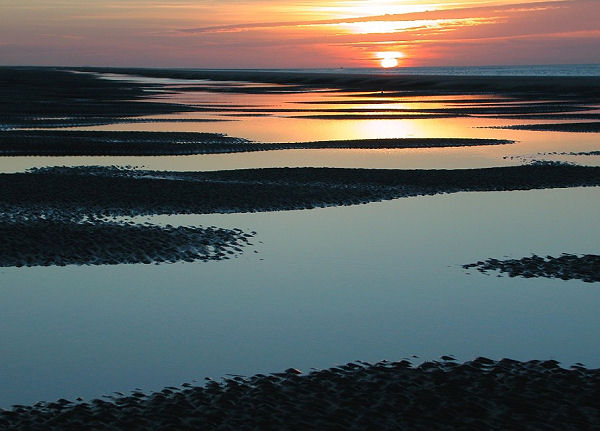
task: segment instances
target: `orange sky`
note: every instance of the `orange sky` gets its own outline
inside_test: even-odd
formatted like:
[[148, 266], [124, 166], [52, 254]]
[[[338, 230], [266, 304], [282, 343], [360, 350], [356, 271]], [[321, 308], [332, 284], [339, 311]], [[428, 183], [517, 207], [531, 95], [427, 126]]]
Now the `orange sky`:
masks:
[[369, 1], [347, 0], [334, 1], [300, 0], [274, 1], [236, 0], [97, 0], [93, 2], [78, 0], [0, 0], [0, 65], [83, 65], [222, 68], [361, 67], [377, 67], [385, 57], [388, 65], [395, 65], [394, 59], [405, 66], [592, 63], [600, 63], [600, 0], [425, 0]]

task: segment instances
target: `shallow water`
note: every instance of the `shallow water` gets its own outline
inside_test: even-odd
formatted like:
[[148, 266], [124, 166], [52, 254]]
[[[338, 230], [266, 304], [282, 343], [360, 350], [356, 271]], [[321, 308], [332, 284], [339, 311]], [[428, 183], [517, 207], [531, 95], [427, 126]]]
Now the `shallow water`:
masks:
[[[566, 161], [583, 165], [600, 166], [600, 156], [575, 156], [542, 154], [556, 152], [581, 152], [598, 151], [600, 147], [597, 133], [545, 132], [496, 129], [473, 129], [470, 135], [456, 133], [451, 136], [518, 140], [515, 144], [505, 145], [445, 148], [377, 149], [316, 149], [267, 151], [243, 153], [182, 156], [133, 156], [19, 157], [0, 158], [0, 173], [18, 172], [35, 167], [54, 166], [109, 165], [136, 166], [154, 170], [199, 171], [273, 167], [330, 167], [353, 168], [418, 169], [453, 169], [519, 165], [536, 160]], [[223, 126], [210, 127], [205, 125], [197, 131], [223, 131]], [[313, 139], [331, 139], [317, 133]], [[410, 133], [405, 137], [422, 137], [421, 134]], [[193, 130], [188, 125], [176, 131]], [[431, 137], [441, 137], [442, 133], [436, 134], [431, 133]], [[143, 130], [145, 125], [139, 125], [139, 130]], [[349, 128], [354, 125], [349, 121]]]
[[[239, 88], [241, 92], [258, 86], [283, 90], [289, 87], [283, 85], [192, 80], [188, 81], [158, 78], [131, 77], [127, 79], [154, 84], [165, 84], [172, 92], [156, 98], [157, 101], [198, 105], [207, 111], [142, 117], [148, 120], [186, 120], [182, 122], [139, 122], [72, 128], [78, 130], [188, 132], [214, 132], [261, 142], [302, 142], [320, 140], [391, 138], [489, 138], [515, 140], [514, 145], [482, 146], [455, 148], [375, 150], [307, 150], [189, 156], [122, 157], [13, 157], [0, 160], [0, 172], [16, 172], [34, 167], [92, 165], [131, 165], [160, 170], [212, 170], [269, 167], [297, 167], [306, 166], [331, 167], [428, 169], [439, 168], [478, 168], [521, 164], [536, 159], [574, 162], [585, 165], [600, 165], [600, 156], [541, 155], [537, 153], [566, 152], [586, 152], [599, 150], [598, 133], [543, 132], [492, 128], [521, 124], [560, 123], [568, 120], [497, 119], [490, 115], [477, 115], [455, 118], [401, 119], [370, 119], [374, 113], [389, 114], [388, 109], [427, 109], [483, 107], [499, 103], [511, 106], [515, 101], [490, 95], [398, 96], [364, 92], [353, 93], [330, 90], [307, 92], [253, 94], [220, 92], [221, 87]], [[357, 114], [366, 119], [355, 120], [299, 118], [294, 117], [324, 113], [337, 114], [323, 109], [365, 109]], [[180, 91], [184, 82], [203, 91]], [[244, 112], [239, 110], [267, 109], [271, 112]], [[121, 79], [122, 75], [104, 75], [111, 79]], [[288, 112], [307, 109], [320, 111], [314, 112]], [[228, 121], [206, 122], [208, 118]], [[348, 104], [353, 101], [368, 102], [359, 104]]]
[[0, 392], [0, 406], [61, 397], [96, 397], [111, 391], [152, 390], [210, 376], [216, 378], [230, 372], [245, 375], [282, 370], [290, 366], [306, 370], [359, 359], [370, 361], [418, 356], [414, 363], [452, 353], [464, 361], [482, 354], [494, 358], [557, 359], [567, 366], [580, 361], [591, 367], [600, 367], [598, 286], [577, 281], [514, 278], [469, 274], [460, 265], [489, 257], [521, 257], [531, 254], [596, 253], [600, 237], [596, 222], [600, 207], [600, 187], [522, 192], [467, 193], [402, 199], [359, 206], [269, 213], [165, 217], [154, 219], [160, 222], [238, 227], [259, 232], [252, 247], [240, 258], [222, 262], [21, 269], [5, 268], [0, 270], [2, 348], [0, 353], [3, 382]]
[[[519, 359], [557, 359], [567, 366], [580, 361], [591, 367], [600, 367], [599, 286], [578, 281], [510, 278], [466, 272], [460, 265], [491, 257], [599, 253], [600, 187], [520, 192], [465, 193], [409, 198], [357, 206], [271, 213], [157, 217], [152, 222], [233, 227], [259, 233], [240, 258], [219, 262], [139, 265], [0, 268], [0, 376], [0, 406], [80, 396], [90, 398], [114, 391], [152, 390], [210, 376], [216, 379], [228, 373], [249, 375], [295, 367], [307, 371], [359, 359], [369, 361], [417, 356], [415, 363], [450, 353], [465, 361], [481, 355]], [[599, 150], [597, 133], [538, 132], [487, 128], [493, 126], [560, 121], [554, 120], [501, 120], [482, 116], [410, 120], [322, 120], [291, 117], [289, 112], [253, 117], [234, 111], [228, 122], [142, 123], [89, 127], [85, 130], [195, 131], [218, 132], [263, 142], [286, 142], [387, 137], [460, 137], [514, 139], [513, 145], [454, 148], [387, 150], [295, 150], [213, 155], [157, 157], [13, 157], [0, 159], [0, 172], [17, 172], [33, 167], [64, 165], [128, 165], [170, 170], [209, 170], [283, 166], [310, 166], [388, 168], [462, 168], [513, 165], [536, 159], [568, 160], [583, 164], [600, 165], [600, 157], [550, 156], [537, 153]], [[349, 99], [348, 95], [328, 93], [235, 94], [206, 91], [167, 95], [163, 98], [208, 105], [323, 109], [322, 105], [294, 102]], [[439, 97], [397, 100], [391, 105], [373, 104], [372, 109], [451, 106]], [[221, 111], [163, 116], [189, 118], [224, 118]]]

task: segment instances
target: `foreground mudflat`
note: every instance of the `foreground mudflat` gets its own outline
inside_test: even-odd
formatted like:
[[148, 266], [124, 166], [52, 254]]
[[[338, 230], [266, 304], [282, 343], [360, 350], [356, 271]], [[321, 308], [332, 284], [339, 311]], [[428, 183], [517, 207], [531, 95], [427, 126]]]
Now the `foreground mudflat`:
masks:
[[359, 362], [305, 374], [292, 368], [280, 373], [249, 377], [233, 376], [218, 382], [209, 379], [203, 387], [183, 384], [181, 388], [170, 387], [152, 394], [136, 392], [129, 396], [113, 396], [106, 400], [41, 402], [31, 406], [14, 406], [12, 410], [0, 411], [0, 426], [6, 430], [48, 430], [85, 429], [106, 430], [191, 429], [248, 430], [354, 429], [405, 430], [503, 429], [592, 430], [600, 426], [600, 370], [590, 370], [578, 365], [568, 369], [561, 368], [555, 360], [521, 362], [508, 359], [497, 361], [481, 358], [460, 364], [447, 357], [442, 362], [427, 362], [415, 368], [407, 361], [370, 364]]

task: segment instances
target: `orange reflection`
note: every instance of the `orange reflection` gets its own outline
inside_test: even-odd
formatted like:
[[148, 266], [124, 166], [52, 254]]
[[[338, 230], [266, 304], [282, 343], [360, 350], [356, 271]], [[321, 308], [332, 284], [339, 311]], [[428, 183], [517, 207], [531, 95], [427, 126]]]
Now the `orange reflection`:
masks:
[[427, 10], [431, 10], [433, 5], [429, 2], [420, 4], [401, 4], [396, 0], [378, 0], [374, 1], [345, 2], [332, 2], [332, 5], [324, 6], [316, 6], [311, 9], [318, 11], [331, 17], [341, 17], [339, 16], [350, 17], [375, 16], [390, 14], [402, 14], [418, 12], [422, 12]]
[[[374, 20], [370, 21], [336, 24], [336, 25], [346, 29], [353, 34], [372, 34], [395, 33], [407, 30], [423, 28], [437, 28], [449, 25], [466, 25], [461, 22], [465, 20], [423, 20], [401, 21], [385, 21]], [[472, 20], [467, 24], [469, 25], [473, 25]]]

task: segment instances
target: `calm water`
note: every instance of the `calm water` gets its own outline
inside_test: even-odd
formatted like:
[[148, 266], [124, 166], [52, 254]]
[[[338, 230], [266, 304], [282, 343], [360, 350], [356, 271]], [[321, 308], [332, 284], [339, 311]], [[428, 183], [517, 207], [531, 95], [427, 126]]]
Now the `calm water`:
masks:
[[[383, 96], [379, 93], [347, 93], [332, 91], [304, 93], [248, 94], [214, 92], [214, 88], [232, 83], [201, 81], [194, 80], [193, 85], [206, 86], [206, 91], [184, 91], [162, 96], [156, 100], [196, 105], [205, 108], [206, 112], [141, 117], [150, 122], [114, 124], [102, 126], [71, 128], [75, 130], [168, 131], [214, 132], [261, 142], [297, 142], [323, 140], [418, 137], [423, 138], [490, 138], [515, 140], [514, 145], [464, 147], [460, 148], [378, 150], [299, 150], [236, 154], [160, 157], [13, 157], [0, 161], [0, 172], [15, 172], [34, 167], [72, 165], [110, 165], [114, 164], [143, 166], [149, 169], [182, 170], [212, 170], [269, 167], [273, 166], [288, 167], [316, 166], [327, 167], [415, 168], [421, 169], [486, 167], [522, 164], [533, 159], [560, 160], [586, 165], [600, 165], [600, 156], [567, 156], [539, 154], [557, 152], [585, 152], [598, 150], [597, 133], [542, 132], [492, 128], [520, 124], [560, 123], [567, 120], [498, 119], [488, 115], [476, 115], [458, 118], [405, 119], [373, 119], [373, 114], [388, 115], [399, 109], [429, 109], [482, 107], [515, 104], [510, 100], [486, 97], [483, 103], [476, 102], [481, 96], [466, 95], [460, 96], [397, 97]], [[314, 119], [306, 116], [322, 114], [331, 115], [338, 112], [324, 110], [357, 109], [366, 111], [355, 112], [361, 119]], [[157, 78], [126, 77], [127, 79], [172, 85], [172, 89], [177, 90], [183, 81]], [[152, 122], [153, 119], [185, 120], [185, 122]], [[588, 112], [599, 112], [600, 107], [590, 106]], [[110, 79], [123, 79], [123, 75], [110, 75]], [[242, 87], [255, 86], [251, 83], [237, 84]], [[226, 121], [206, 122], [207, 118]], [[252, 109], [272, 111], [255, 113]], [[269, 85], [282, 88], [286, 86]]]
[[360, 359], [370, 361], [417, 356], [416, 363], [450, 353], [465, 361], [478, 355], [521, 359], [554, 358], [568, 365], [580, 361], [592, 367], [600, 366], [598, 286], [576, 281], [509, 278], [466, 273], [459, 265], [490, 256], [520, 257], [534, 253], [555, 255], [562, 252], [596, 253], [600, 237], [596, 222], [600, 207], [599, 188], [521, 192], [471, 193], [412, 198], [352, 207], [269, 213], [162, 218], [170, 223], [211, 224], [257, 230], [257, 254], [249, 251], [238, 259], [223, 262], [21, 269], [0, 269], [3, 386], [0, 392], [0, 405], [60, 397], [91, 397], [118, 390], [155, 389], [209, 376], [216, 378], [228, 373], [247, 374], [276, 371], [292, 366], [305, 370]]
[[[402, 199], [359, 206], [253, 214], [153, 217], [155, 223], [216, 225], [258, 231], [255, 246], [236, 259], [221, 262], [168, 264], [30, 268], [0, 268], [0, 407], [62, 397], [93, 398], [112, 391], [155, 390], [208, 376], [217, 378], [229, 373], [249, 375], [295, 367], [308, 371], [358, 359], [372, 361], [418, 356], [414, 363], [452, 353], [464, 361], [480, 355], [521, 359], [557, 359], [567, 366], [577, 362], [600, 368], [600, 290], [597, 285], [574, 281], [511, 278], [465, 272], [460, 265], [491, 257], [599, 252], [600, 187], [520, 192], [463, 193]], [[324, 166], [449, 168], [495, 166], [521, 163], [503, 156], [537, 156], [537, 152], [598, 150], [597, 134], [534, 132], [479, 128], [506, 122], [480, 117], [456, 119], [347, 121], [300, 119], [277, 113], [266, 117], [237, 117], [226, 123], [152, 123], [104, 126], [93, 129], [122, 130], [180, 130], [216, 131], [266, 142], [389, 136], [511, 138], [520, 142], [510, 146], [422, 150], [305, 150], [223, 155], [141, 158], [1, 158], [0, 169], [5, 172], [56, 164], [132, 164], [157, 169], [197, 170], [271, 166]], [[283, 106], [341, 96], [332, 94], [242, 95], [199, 92], [174, 96], [203, 104]], [[574, 157], [579, 163], [600, 164], [598, 158]], [[411, 101], [435, 104], [435, 100]]]

